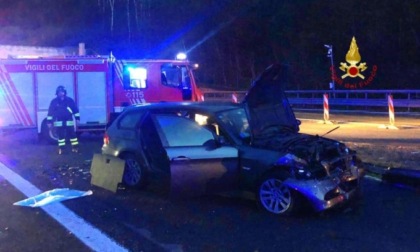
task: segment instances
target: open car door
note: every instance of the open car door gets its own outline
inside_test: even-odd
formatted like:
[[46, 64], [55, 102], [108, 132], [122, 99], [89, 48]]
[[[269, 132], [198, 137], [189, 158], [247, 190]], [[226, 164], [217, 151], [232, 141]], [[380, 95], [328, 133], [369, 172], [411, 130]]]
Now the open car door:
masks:
[[239, 171], [238, 162], [238, 150], [230, 146], [220, 146], [217, 141], [213, 132], [207, 128], [199, 125], [198, 123], [191, 119], [175, 115], [153, 115], [155, 120], [162, 144], [166, 151], [170, 162], [171, 184], [171, 196], [174, 197], [196, 196], [222, 192], [233, 190], [238, 188]]
[[287, 131], [299, 132], [299, 122], [296, 118], [284, 91], [285, 86], [287, 82], [286, 76], [287, 74], [287, 66], [279, 64], [273, 64], [266, 69], [253, 83], [246, 95], [244, 99], [249, 115], [250, 119], [251, 132], [254, 138], [264, 129], [274, 125], [283, 127]]

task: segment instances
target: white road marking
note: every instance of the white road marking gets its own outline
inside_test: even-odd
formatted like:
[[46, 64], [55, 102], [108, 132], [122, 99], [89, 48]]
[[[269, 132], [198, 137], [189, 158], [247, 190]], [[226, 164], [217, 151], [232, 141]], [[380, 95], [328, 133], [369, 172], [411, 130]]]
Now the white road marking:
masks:
[[[57, 221], [73, 234], [88, 247], [95, 251], [129, 251], [120, 245], [103, 233], [85, 221], [70, 210], [60, 203], [55, 203], [41, 207], [44, 211]], [[10, 182], [12, 185], [28, 197], [31, 197], [42, 193], [40, 190], [29, 182], [0, 162], [0, 175]]]

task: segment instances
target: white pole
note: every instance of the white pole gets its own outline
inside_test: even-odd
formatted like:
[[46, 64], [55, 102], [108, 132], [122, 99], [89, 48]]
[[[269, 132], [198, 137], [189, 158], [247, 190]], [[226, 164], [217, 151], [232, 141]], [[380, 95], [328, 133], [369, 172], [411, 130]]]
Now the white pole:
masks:
[[232, 95], [232, 102], [234, 103], [238, 103], [238, 100], [236, 92], [235, 91]]
[[323, 96], [323, 100], [324, 116], [324, 122], [330, 121], [329, 120], [329, 108], [328, 99], [328, 95], [326, 92]]
[[389, 116], [389, 121], [391, 126], [394, 126], [395, 122], [395, 114], [393, 102], [393, 97], [390, 93], [388, 96], [388, 100]]

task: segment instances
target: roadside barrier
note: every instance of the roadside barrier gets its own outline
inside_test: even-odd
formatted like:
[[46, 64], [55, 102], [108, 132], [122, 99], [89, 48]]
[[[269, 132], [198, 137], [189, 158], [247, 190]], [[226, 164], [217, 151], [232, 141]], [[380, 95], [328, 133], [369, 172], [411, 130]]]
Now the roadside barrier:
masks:
[[328, 95], [326, 92], [323, 96], [323, 101], [324, 117], [324, 122], [330, 121], [329, 120], [329, 108], [328, 99]]
[[[295, 111], [301, 110], [318, 112], [323, 109], [325, 123], [330, 122], [329, 112], [331, 104], [332, 110], [342, 113], [367, 112], [380, 115], [386, 115], [382, 108], [389, 107], [389, 124], [384, 126], [384, 128], [391, 129], [398, 129], [395, 125], [395, 109], [398, 113], [402, 112], [406, 115], [418, 115], [420, 112], [420, 89], [416, 90], [337, 90], [333, 91], [329, 90], [285, 90], [289, 102]], [[246, 91], [215, 91], [204, 92], [205, 100], [216, 101], [226, 101], [239, 102], [245, 96]], [[331, 93], [331, 99], [328, 98]]]
[[[398, 112], [402, 112], [412, 114], [414, 115], [420, 113], [420, 89], [415, 90], [333, 90], [286, 90], [285, 92], [290, 103], [295, 110], [300, 109], [317, 111], [322, 109], [323, 101], [323, 96], [326, 92], [332, 97], [329, 101], [329, 105], [335, 109], [333, 110], [342, 110], [347, 112], [358, 111], [374, 113], [378, 111], [378, 108], [387, 106], [387, 98], [388, 94], [393, 94], [393, 105]], [[245, 95], [247, 91], [236, 90], [228, 91], [208, 90], [203, 92], [206, 101], [232, 101], [232, 92], [236, 94], [239, 102]], [[379, 115], [384, 112], [378, 112]]]

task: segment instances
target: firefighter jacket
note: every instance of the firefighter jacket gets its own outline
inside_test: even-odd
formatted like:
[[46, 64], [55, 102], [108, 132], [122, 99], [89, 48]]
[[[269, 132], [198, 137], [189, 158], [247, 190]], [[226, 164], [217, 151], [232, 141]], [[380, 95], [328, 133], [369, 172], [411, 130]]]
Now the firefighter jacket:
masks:
[[72, 98], [65, 96], [63, 100], [58, 97], [54, 98], [51, 102], [49, 108], [47, 118], [47, 123], [54, 123], [54, 126], [60, 127], [61, 126], [74, 126], [73, 117], [74, 115], [75, 120], [80, 120], [79, 110], [76, 104]]

